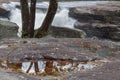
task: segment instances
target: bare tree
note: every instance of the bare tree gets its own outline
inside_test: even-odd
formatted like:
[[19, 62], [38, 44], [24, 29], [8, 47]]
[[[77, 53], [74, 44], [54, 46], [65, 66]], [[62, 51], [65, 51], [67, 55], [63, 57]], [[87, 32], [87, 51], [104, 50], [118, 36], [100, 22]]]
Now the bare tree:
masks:
[[22, 15], [21, 13], [22, 17], [22, 37], [28, 36], [28, 32], [29, 22], [29, 13], [28, 0], [20, 0], [21, 7], [21, 11]]
[[30, 3], [30, 8], [29, 10], [28, 0], [20, 0], [21, 6], [22, 20], [22, 37], [28, 37], [32, 38], [34, 36], [34, 32], [35, 18], [35, 14], [36, 10], [35, 12], [36, 8], [36, 0], [31, 0]]
[[30, 9], [28, 5], [28, 0], [20, 0], [21, 6], [22, 20], [22, 37], [26, 37], [33, 38], [33, 37], [40, 38], [46, 35], [47, 35], [48, 31], [49, 26], [50, 27], [55, 15], [56, 14], [58, 5], [57, 0], [50, 0], [49, 5], [48, 11], [46, 16], [41, 26], [37, 31], [37, 32], [34, 31], [35, 21], [35, 16], [36, 10], [35, 12], [36, 8], [36, 0], [31, 0], [30, 5]]
[[30, 38], [34, 37], [34, 30], [35, 22], [35, 18], [36, 6], [36, 0], [31, 0], [30, 13], [29, 28], [29, 36]]
[[58, 4], [56, 0], [50, 0], [49, 7], [47, 14], [41, 26], [38, 30], [37, 35], [36, 33], [35, 37], [40, 38], [46, 35], [47, 35], [48, 31], [49, 26], [50, 27], [55, 15], [57, 11]]

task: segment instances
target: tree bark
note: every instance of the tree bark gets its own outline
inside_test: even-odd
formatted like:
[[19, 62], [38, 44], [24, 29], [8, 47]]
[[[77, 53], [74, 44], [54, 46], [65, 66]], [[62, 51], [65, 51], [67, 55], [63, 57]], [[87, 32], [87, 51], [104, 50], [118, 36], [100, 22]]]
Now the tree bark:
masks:
[[46, 35], [47, 35], [48, 31], [49, 26], [50, 27], [55, 15], [57, 11], [58, 4], [56, 0], [50, 0], [49, 7], [48, 11], [44, 20], [41, 27], [38, 29], [37, 33], [34, 32], [35, 20], [35, 16], [36, 10], [35, 12], [36, 8], [36, 0], [31, 0], [30, 9], [29, 11], [28, 0], [20, 0], [21, 6], [21, 11], [22, 15], [21, 13], [22, 17], [22, 37], [25, 37], [23, 38], [27, 37], [31, 38], [35, 37], [36, 38], [40, 38]]
[[55, 15], [57, 11], [58, 4], [56, 0], [50, 0], [49, 7], [47, 14], [41, 26], [38, 30], [37, 35], [36, 33], [35, 37], [40, 38], [46, 35], [47, 35], [49, 27], [50, 27]]
[[20, 0], [21, 7], [21, 11], [22, 21], [22, 37], [28, 36], [28, 32], [29, 22], [29, 11], [28, 0]]
[[35, 20], [36, 7], [36, 0], [31, 0], [30, 9], [30, 14], [29, 27], [29, 38], [33, 38], [34, 36], [34, 32]]

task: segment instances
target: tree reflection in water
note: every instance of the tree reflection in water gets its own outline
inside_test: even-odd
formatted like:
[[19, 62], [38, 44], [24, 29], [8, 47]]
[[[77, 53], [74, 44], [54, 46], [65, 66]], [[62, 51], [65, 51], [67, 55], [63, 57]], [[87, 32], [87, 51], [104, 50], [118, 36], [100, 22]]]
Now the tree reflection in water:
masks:
[[[58, 75], [58, 73], [63, 71], [62, 68], [63, 66], [71, 64], [69, 61], [56, 61], [50, 60], [46, 60], [44, 61], [34, 61], [19, 63], [9, 63], [11, 62], [7, 61], [7, 66], [9, 69], [19, 72], [17, 71], [22, 72], [24, 72], [30, 74], [41, 75], [39, 74], [48, 75]], [[42, 68], [42, 70], [39, 69]]]
[[39, 67], [38, 66], [38, 62], [31, 62], [28, 69], [27, 69], [26, 73], [30, 73], [29, 72], [33, 65], [34, 63], [34, 68], [35, 74], [40, 74]]
[[71, 71], [75, 71], [78, 70], [76, 71], [82, 70], [91, 69], [97, 66], [97, 64], [93, 62], [83, 63], [85, 62], [74, 62], [67, 60], [41, 60], [37, 61], [31, 60], [33, 61], [29, 61], [25, 62], [27, 61], [24, 62], [14, 63], [7, 61], [0, 61], [0, 66], [3, 67], [4, 67], [13, 71], [26, 73], [30, 74], [39, 75], [50, 75], [57, 76], [63, 73], [66, 73]]
[[46, 64], [45, 69], [45, 73], [49, 75], [52, 75], [53, 73], [53, 61], [47, 61]]
[[[46, 75], [52, 75], [53, 71], [53, 61], [46, 61], [44, 73]], [[33, 65], [34, 65], [34, 70], [36, 75], [38, 75], [43, 72], [40, 72], [38, 62], [30, 62], [29, 68], [26, 70], [26, 73], [29, 73]]]

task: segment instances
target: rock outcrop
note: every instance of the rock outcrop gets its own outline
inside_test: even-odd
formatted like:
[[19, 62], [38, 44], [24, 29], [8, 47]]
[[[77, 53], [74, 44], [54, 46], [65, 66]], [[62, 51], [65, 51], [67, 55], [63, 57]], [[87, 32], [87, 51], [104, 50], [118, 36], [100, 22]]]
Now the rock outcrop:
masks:
[[[120, 70], [119, 71], [120, 59], [120, 45], [118, 42], [114, 42], [106, 40], [90, 39], [70, 38], [49, 38], [33, 39], [35, 38], [29, 39], [12, 39], [4, 39], [0, 40], [0, 65], [6, 69], [7, 69], [20, 72], [22, 68], [25, 72], [24, 74], [15, 72], [14, 76], [13, 77], [17, 75], [17, 73], [21, 77], [23, 78], [18, 80], [25, 80], [26, 78], [29, 80], [37, 80], [41, 79], [46, 80], [51, 79], [56, 80], [54, 79], [67, 80], [78, 80], [81, 78], [84, 80], [89, 80], [89, 79], [93, 80], [97, 80], [98, 78], [101, 80], [107, 80], [108, 78], [105, 76], [109, 75], [110, 77], [109, 79], [112, 80], [114, 76], [114, 78], [115, 80], [119, 80], [119, 76]], [[27, 74], [31, 74], [26, 72], [26, 69], [30, 68], [31, 62], [35, 63], [33, 64], [37, 63], [39, 67], [37, 69], [42, 72], [41, 69], [45, 71], [46, 72], [49, 70], [55, 71], [50, 74], [51, 78], [46, 76], [43, 77], [43, 74], [37, 74], [40, 75], [36, 78], [35, 74], [34, 76], [33, 74], [31, 79], [30, 75]], [[44, 65], [49, 65], [55, 65], [53, 66], [55, 67], [47, 66], [49, 67], [44, 67]], [[57, 65], [59, 69], [58, 70], [55, 66], [56, 64], [58, 64]], [[3, 77], [5, 76], [1, 76], [1, 79], [5, 78]], [[61, 73], [59, 75], [58, 77], [57, 73]], [[33, 70], [37, 68], [35, 68], [30, 69]], [[63, 72], [63, 68], [66, 69]], [[78, 67], [82, 67], [78, 69], [77, 70]], [[0, 71], [0, 75], [1, 73], [3, 71]], [[10, 72], [10, 74], [12, 73], [14, 72]], [[55, 63], [58, 62], [60, 62], [59, 63]], [[6, 80], [6, 79], [7, 78], [3, 79]], [[114, 61], [115, 63], [112, 62]], [[117, 75], [112, 75], [115, 74]], [[76, 63], [77, 61], [77, 65]], [[67, 68], [68, 66], [68, 70]]]
[[88, 6], [73, 8], [70, 9], [69, 16], [77, 20], [77, 22], [75, 24], [75, 28], [78, 28], [86, 32], [88, 37], [92, 37], [95, 36], [101, 38], [116, 40], [120, 40], [120, 35], [119, 37], [120, 33], [120, 5], [119, 7], [120, 2], [107, 2], [109, 3], [101, 4], [100, 4]]
[[87, 36], [87, 37], [91, 37], [95, 36], [103, 39], [106, 38], [107, 39], [120, 40], [120, 26], [113, 24], [111, 24], [107, 23], [109, 24], [105, 23], [104, 24], [102, 23], [82, 23], [76, 22], [75, 24], [75, 28], [80, 29], [86, 32]]
[[9, 19], [10, 13], [10, 11], [5, 9], [2, 7], [0, 7], [0, 16], [1, 18], [5, 18]]
[[50, 33], [53, 37], [62, 38], [85, 38], [86, 37], [86, 33], [83, 31], [78, 29], [74, 29], [62, 27], [61, 27], [54, 26], [50, 27]]
[[17, 37], [18, 28], [17, 24], [7, 21], [0, 21], [0, 38], [8, 38]]
[[22, 60], [41, 60], [45, 59], [52, 60], [69, 60], [85, 62], [87, 61], [96, 60], [102, 59], [108, 57], [116, 58], [120, 58], [120, 51], [119, 53], [120, 48], [120, 44], [118, 43], [114, 43], [111, 41], [104, 41], [96, 39], [89, 39], [71, 38], [53, 38], [49, 39], [45, 38], [39, 39], [15, 39], [11, 38], [13, 39], [2, 39], [0, 42], [0, 60], [7, 60], [11, 62], [18, 62]]

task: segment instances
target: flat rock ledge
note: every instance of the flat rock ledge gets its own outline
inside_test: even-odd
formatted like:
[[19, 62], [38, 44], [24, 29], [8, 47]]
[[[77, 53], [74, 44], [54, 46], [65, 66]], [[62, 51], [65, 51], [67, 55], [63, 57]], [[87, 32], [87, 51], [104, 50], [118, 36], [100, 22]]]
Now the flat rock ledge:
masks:
[[120, 68], [119, 64], [120, 66], [120, 61], [116, 61], [116, 62], [107, 63], [100, 67], [96, 69], [85, 72], [80, 72], [74, 73], [71, 75], [67, 76], [67, 80], [119, 80], [120, 78], [119, 73], [120, 75]]
[[0, 19], [0, 39], [5, 38], [17, 38], [18, 36], [17, 37], [18, 29], [19, 28], [17, 24], [9, 21], [1, 21]]
[[120, 2], [118, 1], [108, 1], [110, 2], [103, 3], [99, 3], [95, 5], [84, 6], [72, 8], [70, 8], [69, 15], [71, 17], [77, 20], [75, 24], [74, 25], [75, 28], [82, 30], [87, 34], [87, 37], [91, 37], [95, 36], [99, 38], [106, 39], [116, 40], [120, 41], [120, 5], [119, 7]]
[[42, 38], [44, 39], [4, 39], [0, 41], [0, 59], [6, 60], [4, 59], [6, 59], [10, 61], [16, 62], [28, 59], [28, 60], [32, 60], [36, 59], [40, 60], [41, 59], [50, 59], [57, 60], [55, 59], [65, 60], [82, 61], [87, 61], [99, 59], [109, 56], [117, 55], [120, 49], [120, 47], [117, 43], [116, 45], [110, 41], [103, 41], [95, 39], [87, 39], [71, 38], [57, 39], [59, 38], [48, 39]]
[[[46, 76], [39, 76], [29, 75], [21, 73], [12, 72], [8, 70], [5, 70], [0, 68], [0, 71], [3, 73], [0, 73], [2, 80], [40, 80], [38, 79], [47, 80], [51, 79], [56, 80], [80, 80], [80, 78], [84, 80], [107, 80], [106, 77], [108, 75], [113, 75], [114, 71], [117, 71], [118, 74], [120, 73], [119, 71], [120, 55], [120, 43], [118, 42], [114, 42], [106, 40], [91, 39], [69, 38], [52, 38], [30, 39], [23, 39], [14, 38], [10, 39], [2, 39], [0, 42], [0, 61], [8, 61], [12, 63], [17, 63], [22, 61], [31, 60], [45, 60], [43, 59], [52, 60], [67, 60], [83, 62], [89, 62], [93, 61], [98, 60], [110, 59], [112, 61], [106, 62], [102, 65], [94, 69], [86, 71], [79, 71], [67, 73], [66, 75], [56, 76], [52, 77]], [[115, 76], [110, 76], [112, 77], [116, 77], [115, 80], [119, 80], [119, 75], [117, 75]], [[13, 77], [11, 78], [13, 79], [8, 79], [7, 77]], [[103, 71], [105, 72], [104, 75], [102, 75]], [[3, 76], [4, 74], [8, 76], [6, 77], [4, 76]], [[116, 69], [115, 67], [111, 65], [115, 65]], [[95, 76], [95, 79], [92, 78]], [[101, 74], [99, 77], [99, 73]], [[110, 67], [107, 69], [105, 68]], [[111, 78], [107, 79], [110, 80], [110, 79]], [[111, 72], [112, 70], [112, 74]], [[108, 67], [105, 67], [106, 66]], [[93, 76], [90, 76], [91, 75]], [[87, 76], [89, 77], [86, 77]], [[105, 77], [102, 77], [103, 76]], [[99, 78], [101, 79], [98, 79]]]

